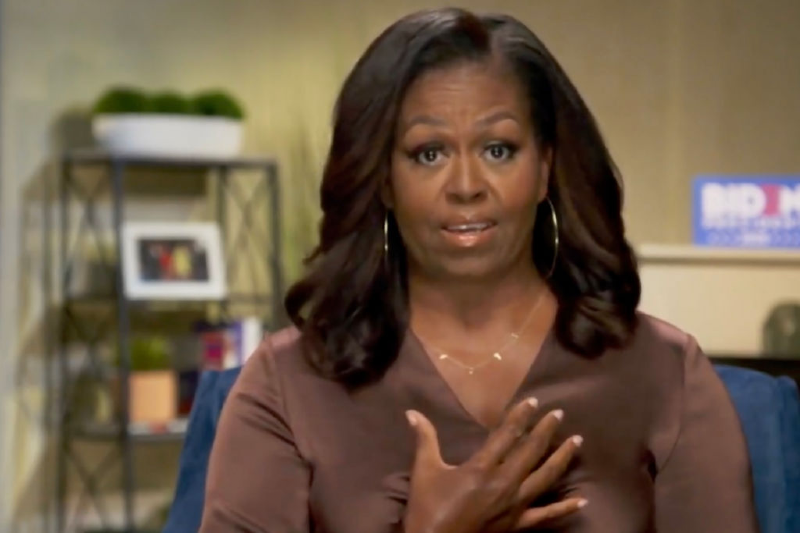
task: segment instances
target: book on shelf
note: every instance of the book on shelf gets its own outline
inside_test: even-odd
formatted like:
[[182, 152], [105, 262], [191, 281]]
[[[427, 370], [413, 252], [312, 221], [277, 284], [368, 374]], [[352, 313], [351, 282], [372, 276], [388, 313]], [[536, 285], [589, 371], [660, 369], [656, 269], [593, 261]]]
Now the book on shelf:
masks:
[[202, 370], [222, 370], [242, 366], [258, 347], [264, 335], [264, 328], [260, 319], [256, 317], [246, 317], [239, 320], [223, 322], [201, 322], [197, 324], [195, 330], [199, 336], [200, 342], [200, 366]]

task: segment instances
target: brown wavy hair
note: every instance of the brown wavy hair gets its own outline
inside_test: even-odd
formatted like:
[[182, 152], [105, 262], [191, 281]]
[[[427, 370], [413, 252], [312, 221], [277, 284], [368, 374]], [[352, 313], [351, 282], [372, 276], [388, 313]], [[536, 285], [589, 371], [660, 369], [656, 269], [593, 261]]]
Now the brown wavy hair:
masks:
[[[397, 118], [405, 91], [424, 72], [466, 61], [485, 61], [499, 58], [513, 69], [530, 100], [533, 125], [540, 145], [554, 151], [549, 194], [557, 215], [560, 241], [554, 270], [547, 282], [560, 303], [554, 330], [561, 345], [586, 357], [600, 356], [607, 348], [624, 346], [636, 328], [640, 283], [634, 255], [626, 238], [621, 214], [622, 202], [621, 180], [591, 112], [568, 77], [538, 37], [518, 20], [506, 15], [479, 16], [462, 9], [450, 8], [417, 12], [394, 23], [373, 42], [348, 75], [335, 106], [333, 135], [320, 189], [322, 214], [318, 245], [307, 259], [307, 274], [290, 288], [284, 302], [289, 318], [302, 332], [306, 356], [318, 371], [350, 388], [378, 380], [395, 360], [409, 324], [405, 253], [397, 228], [381, 197], [381, 188], [390, 178], [390, 161]], [[539, 208], [534, 230], [534, 263], [544, 277], [552, 266], [554, 235], [549, 210]], [[384, 254], [383, 223], [389, 217], [389, 255]]]

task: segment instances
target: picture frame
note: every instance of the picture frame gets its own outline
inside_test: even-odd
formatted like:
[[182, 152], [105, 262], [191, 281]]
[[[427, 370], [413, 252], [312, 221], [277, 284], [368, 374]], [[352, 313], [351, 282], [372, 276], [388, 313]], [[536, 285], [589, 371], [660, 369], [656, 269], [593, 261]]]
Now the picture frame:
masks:
[[213, 300], [225, 298], [227, 290], [220, 229], [215, 223], [189, 222], [125, 222], [122, 228], [123, 275], [125, 296], [132, 300]]

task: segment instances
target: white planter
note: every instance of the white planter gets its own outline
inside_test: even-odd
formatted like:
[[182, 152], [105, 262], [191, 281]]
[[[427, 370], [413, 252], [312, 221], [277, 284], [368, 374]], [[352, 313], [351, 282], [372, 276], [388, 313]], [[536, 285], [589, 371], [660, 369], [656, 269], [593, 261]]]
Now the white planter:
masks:
[[107, 114], [94, 117], [92, 125], [95, 138], [102, 148], [114, 154], [137, 156], [217, 158], [233, 157], [240, 153], [242, 141], [242, 121], [219, 117], [208, 117], [180, 115], [132, 114]]

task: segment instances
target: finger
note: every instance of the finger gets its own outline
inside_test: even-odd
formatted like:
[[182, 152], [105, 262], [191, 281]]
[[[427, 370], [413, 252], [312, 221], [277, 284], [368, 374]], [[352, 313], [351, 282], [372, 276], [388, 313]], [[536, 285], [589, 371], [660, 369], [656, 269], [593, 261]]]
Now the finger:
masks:
[[554, 484], [554, 482], [563, 476], [577, 452], [583, 441], [582, 437], [578, 436], [574, 436], [566, 441], [547, 459], [543, 465], [534, 472], [530, 474], [520, 486], [519, 495], [520, 501], [526, 505], [534, 500]]
[[502, 467], [505, 475], [516, 484], [520, 484], [529, 476], [531, 472], [541, 461], [550, 447], [556, 432], [564, 416], [563, 411], [557, 410], [549, 413], [541, 420], [537, 424], [531, 432], [510, 455]]
[[415, 459], [415, 464], [440, 465], [444, 464], [441, 455], [437, 432], [432, 423], [421, 413], [417, 411], [410, 410], [406, 413], [409, 423], [416, 434], [417, 444]]
[[519, 518], [514, 528], [515, 531], [529, 529], [541, 525], [542, 523], [560, 518], [573, 514], [587, 505], [588, 501], [582, 498], [571, 498], [543, 507], [526, 510]]
[[492, 432], [484, 446], [474, 455], [472, 460], [483, 466], [492, 466], [502, 461], [517, 442], [530, 428], [533, 417], [539, 402], [534, 398], [528, 398], [515, 406], [507, 415], [500, 427]]

